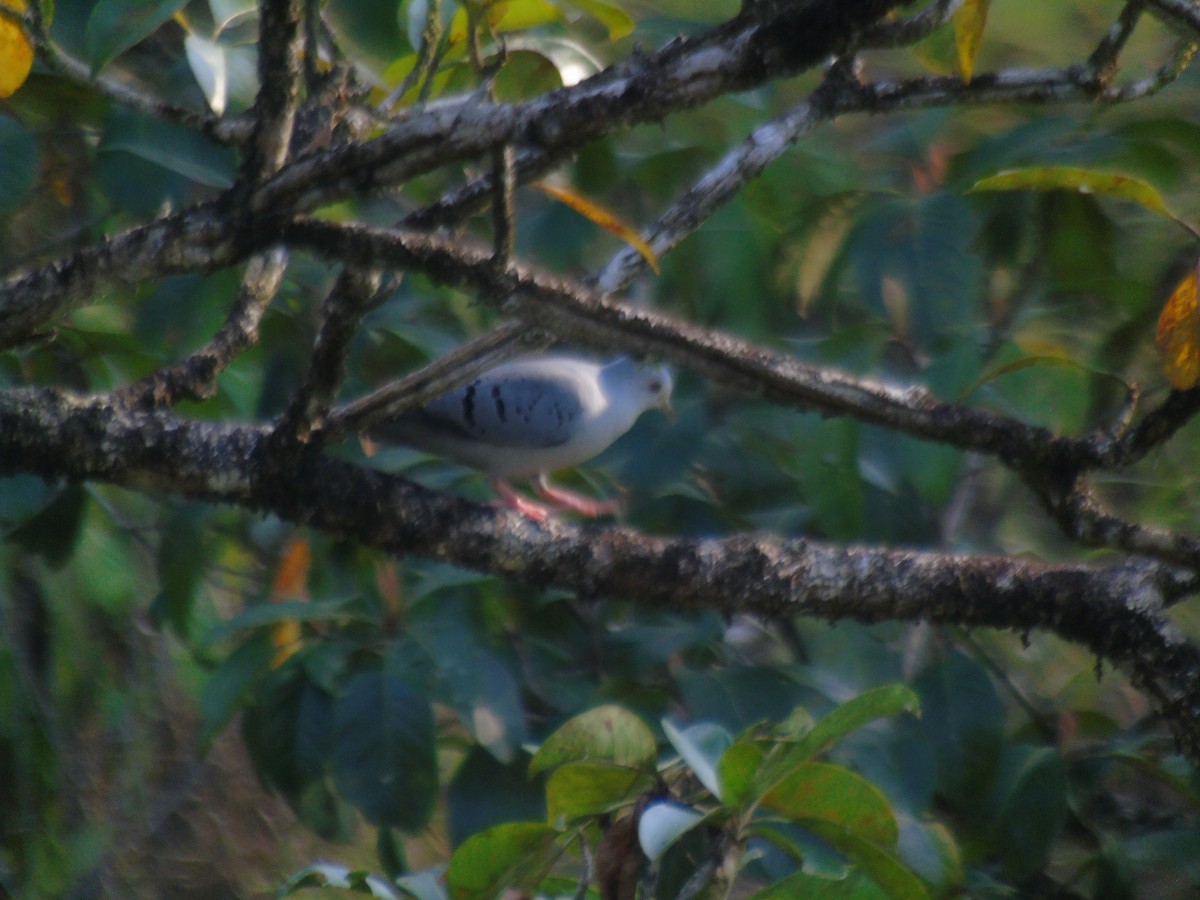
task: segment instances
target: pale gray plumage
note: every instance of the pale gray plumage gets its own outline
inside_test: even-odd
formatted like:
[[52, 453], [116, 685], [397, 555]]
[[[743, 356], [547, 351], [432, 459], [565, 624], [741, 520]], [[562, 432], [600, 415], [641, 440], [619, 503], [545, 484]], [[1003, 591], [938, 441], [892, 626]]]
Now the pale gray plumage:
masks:
[[575, 465], [596, 456], [631, 428], [642, 412], [654, 408], [668, 410], [672, 384], [670, 373], [665, 367], [643, 368], [624, 357], [605, 363], [574, 355], [551, 354], [519, 358], [502, 364], [422, 407], [372, 429], [372, 438], [422, 449], [480, 470], [497, 480], [538, 475]]

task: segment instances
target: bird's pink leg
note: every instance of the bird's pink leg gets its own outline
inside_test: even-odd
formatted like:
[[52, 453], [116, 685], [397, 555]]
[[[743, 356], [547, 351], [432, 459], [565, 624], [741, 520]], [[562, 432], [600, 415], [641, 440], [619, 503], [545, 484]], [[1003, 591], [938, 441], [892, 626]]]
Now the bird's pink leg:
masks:
[[598, 501], [551, 484], [546, 474], [538, 475], [534, 483], [535, 489], [539, 496], [560, 508], [572, 511], [589, 518], [618, 514], [623, 510], [620, 500]]
[[492, 478], [490, 482], [501, 498], [506, 506], [515, 510], [536, 522], [544, 522], [553, 516], [553, 512], [551, 508], [525, 497], [516, 492], [505, 480]]

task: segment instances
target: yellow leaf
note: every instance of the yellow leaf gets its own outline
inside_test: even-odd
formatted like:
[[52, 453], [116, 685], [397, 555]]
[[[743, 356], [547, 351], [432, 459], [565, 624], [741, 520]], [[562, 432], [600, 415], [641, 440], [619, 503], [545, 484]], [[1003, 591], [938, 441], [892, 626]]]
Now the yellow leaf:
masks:
[[1160, 314], [1156, 334], [1156, 343], [1162, 357], [1166, 374], [1171, 386], [1177, 390], [1188, 390], [1200, 383], [1200, 305], [1197, 298], [1198, 280], [1197, 266], [1193, 266], [1186, 277], [1177, 285]]
[[[23, 85], [31, 69], [34, 55], [33, 47], [22, 28], [10, 18], [0, 16], [0, 98], [9, 97]], [[0, 4], [17, 12], [25, 12], [27, 4], [25, 0], [0, 0]]]
[[531, 185], [537, 189], [559, 201], [626, 242], [642, 255], [656, 274], [660, 271], [656, 256], [648, 244], [642, 239], [637, 231], [609, 211], [592, 201], [571, 190], [539, 181]]
[[1001, 190], [1073, 190], [1080, 193], [1099, 195], [1128, 200], [1138, 203], [1148, 210], [1171, 219], [1194, 236], [1200, 237], [1200, 230], [1171, 211], [1158, 191], [1146, 181], [1134, 176], [1070, 166], [1043, 166], [1010, 170], [979, 180], [969, 189], [968, 193]]
[[620, 8], [602, 0], [569, 0], [571, 5], [583, 11], [603, 24], [608, 29], [610, 41], [616, 41], [630, 34], [634, 30], [635, 24], [631, 16]]
[[959, 70], [963, 83], [970, 83], [976, 58], [981, 45], [990, 5], [990, 0], [966, 0], [953, 14], [953, 22]]
[[[287, 544], [272, 583], [271, 602], [278, 602], [289, 598], [304, 597], [307, 593], [307, 581], [311, 558], [310, 542], [303, 538], [294, 538]], [[277, 668], [299, 648], [301, 640], [301, 626], [296, 620], [283, 620], [274, 625], [271, 631], [271, 642], [276, 651], [271, 663], [272, 668]]]

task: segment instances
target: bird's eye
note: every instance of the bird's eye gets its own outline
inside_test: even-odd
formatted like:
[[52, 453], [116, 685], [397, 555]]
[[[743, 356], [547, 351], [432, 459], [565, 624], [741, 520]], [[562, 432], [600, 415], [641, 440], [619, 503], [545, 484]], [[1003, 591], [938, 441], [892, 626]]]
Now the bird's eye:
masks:
[[649, 391], [653, 393], [659, 393], [662, 389], [662, 382], [656, 379], [649, 382], [648, 387]]

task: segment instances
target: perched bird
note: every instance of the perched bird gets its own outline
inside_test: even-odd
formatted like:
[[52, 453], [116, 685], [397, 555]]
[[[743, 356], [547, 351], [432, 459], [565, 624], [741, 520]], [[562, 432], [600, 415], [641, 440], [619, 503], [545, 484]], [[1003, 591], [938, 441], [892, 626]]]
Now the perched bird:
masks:
[[620, 510], [618, 501], [599, 502], [555, 486], [547, 479], [550, 472], [573, 466], [596, 456], [631, 428], [643, 411], [658, 408], [670, 413], [671, 375], [665, 367], [645, 368], [624, 357], [606, 363], [568, 354], [543, 354], [515, 359], [490, 369], [471, 382], [370, 430], [371, 438], [425, 450], [484, 472], [507, 505], [540, 522], [550, 517], [553, 509], [516, 493], [508, 480], [534, 476], [537, 493], [555, 507], [594, 517]]

